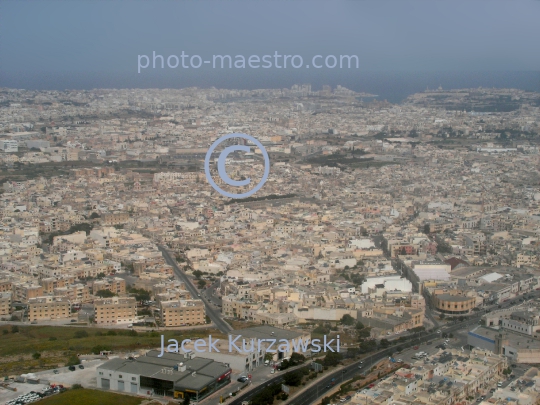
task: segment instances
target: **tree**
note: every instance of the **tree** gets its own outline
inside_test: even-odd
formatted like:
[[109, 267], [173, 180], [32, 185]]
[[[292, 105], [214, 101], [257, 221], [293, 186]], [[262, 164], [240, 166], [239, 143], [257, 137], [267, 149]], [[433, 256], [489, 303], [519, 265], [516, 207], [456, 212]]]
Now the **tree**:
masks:
[[429, 234], [430, 232], [430, 226], [429, 224], [425, 224], [423, 229], [423, 233], [425, 234]]
[[198, 270], [194, 270], [196, 271], [193, 271], [193, 275], [198, 279], [200, 279], [203, 274], [202, 271]]
[[342, 357], [341, 353], [335, 352], [328, 352], [323, 360], [323, 366], [335, 366], [339, 364], [342, 359]]
[[137, 301], [146, 301], [150, 300], [150, 293], [144, 289], [130, 288], [128, 290], [129, 293], [134, 294]]
[[294, 370], [296, 371], [287, 372], [283, 377], [284, 384], [290, 386], [298, 386], [301, 384], [302, 378], [303, 373], [300, 372], [300, 370]]
[[19, 331], [19, 327], [17, 325], [13, 325], [11, 328], [11, 333], [18, 333]]
[[100, 352], [109, 351], [110, 351], [110, 347], [103, 345], [97, 345], [93, 347], [92, 346], [91, 352], [94, 354], [100, 354]]
[[102, 298], [109, 298], [114, 296], [117, 295], [109, 290], [103, 289], [105, 290], [99, 290], [95, 295]]
[[95, 219], [100, 218], [100, 215], [96, 212], [92, 212], [91, 216], [90, 214], [90, 219]]
[[440, 320], [444, 320], [445, 316], [444, 312], [443, 314], [442, 312], [439, 317]]
[[295, 352], [291, 355], [290, 361], [289, 361], [291, 365], [296, 366], [294, 365], [302, 364], [305, 360], [305, 356], [299, 353]]
[[288, 360], [284, 359], [281, 363], [280, 368], [280, 370], [284, 370], [288, 368], [289, 368], [290, 364]]
[[358, 330], [364, 329], [365, 327], [362, 322], [358, 321], [357, 321], [355, 325], [355, 328]]
[[354, 324], [355, 320], [351, 315], [347, 314], [344, 314], [340, 321], [344, 325], [351, 326]]
[[363, 353], [367, 353], [372, 351], [376, 349], [377, 347], [376, 341], [374, 340], [366, 340], [362, 342], [361, 342], [359, 346], [360, 352]]
[[203, 289], [206, 285], [206, 281], [201, 279], [199, 280], [198, 281], [198, 285], [199, 289]]
[[390, 346], [390, 342], [386, 339], [384, 338], [380, 340], [380, 346], [383, 348], [388, 348], [386, 347]]
[[264, 360], [267, 361], [272, 361], [273, 357], [273, 354], [269, 353], [266, 353], [264, 357]]
[[360, 330], [357, 333], [359, 339], [363, 339], [371, 337], [370, 328], [365, 328]]

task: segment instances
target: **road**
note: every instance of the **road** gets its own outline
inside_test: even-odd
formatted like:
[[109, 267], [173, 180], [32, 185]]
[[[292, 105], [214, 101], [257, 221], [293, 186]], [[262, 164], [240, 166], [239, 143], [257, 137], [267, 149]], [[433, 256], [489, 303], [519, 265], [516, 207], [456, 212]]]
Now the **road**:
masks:
[[[166, 247], [160, 245], [158, 247], [167, 263], [172, 266], [175, 274], [180, 280], [184, 282], [187, 290], [191, 293], [193, 297], [198, 297], [200, 293], [185, 273], [181, 271], [176, 262], [171, 256]], [[200, 296], [206, 308], [206, 313], [211, 320], [222, 333], [227, 334], [233, 330], [231, 326], [221, 318], [221, 313], [204, 296]]]
[[[391, 347], [365, 357], [342, 369], [334, 372], [325, 376], [315, 385], [307, 390], [298, 398], [290, 400], [286, 405], [309, 405], [314, 403], [326, 393], [332, 387], [331, 383], [334, 378], [336, 385], [353, 377], [358, 373], [364, 371], [364, 367], [369, 368], [370, 364], [373, 364], [395, 352], [396, 347]], [[463, 329], [467, 330], [472, 327], [478, 325], [479, 320], [486, 310], [498, 309], [496, 304], [481, 311], [469, 316], [462, 322], [451, 323], [439, 328], [442, 333], [437, 333], [437, 331], [410, 336], [407, 340], [398, 344], [402, 346], [409, 347], [412, 345], [421, 345], [431, 341], [431, 345], [425, 345], [417, 350], [430, 351], [425, 349], [435, 347], [440, 340], [443, 333], [453, 333], [459, 330]], [[248, 401], [270, 384], [282, 382], [282, 375], [278, 375], [241, 396], [230, 402], [230, 405], [239, 405], [244, 401]], [[500, 304], [502, 309], [521, 302], [517, 299]], [[536, 297], [540, 295], [540, 291], [535, 291], [525, 295], [529, 296], [531, 293]], [[410, 356], [403, 354], [404, 359]], [[458, 347], [456, 340], [452, 342]], [[400, 355], [395, 354], [395, 357], [400, 358]], [[359, 361], [363, 362], [362, 366]]]
[[214, 305], [214, 306], [218, 308], [220, 307], [222, 303], [221, 298], [215, 295], [216, 290], [220, 285], [220, 281], [218, 280], [205, 289], [201, 291], [201, 295], [210, 303]]

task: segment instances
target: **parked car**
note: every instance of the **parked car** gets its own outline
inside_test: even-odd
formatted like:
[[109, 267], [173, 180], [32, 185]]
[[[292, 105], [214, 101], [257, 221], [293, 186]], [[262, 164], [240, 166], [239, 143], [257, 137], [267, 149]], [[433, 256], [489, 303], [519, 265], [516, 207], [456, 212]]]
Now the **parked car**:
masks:
[[71, 365], [73, 366], [69, 366], [68, 369], [71, 371], [75, 371], [76, 370], [75, 366]]
[[80, 369], [84, 369], [84, 367], [81, 363], [78, 367]]
[[56, 369], [54, 369], [53, 372], [54, 374], [58, 374], [60, 372]]
[[237, 381], [243, 383], [247, 381], [249, 379], [245, 376], [242, 376], [238, 378]]

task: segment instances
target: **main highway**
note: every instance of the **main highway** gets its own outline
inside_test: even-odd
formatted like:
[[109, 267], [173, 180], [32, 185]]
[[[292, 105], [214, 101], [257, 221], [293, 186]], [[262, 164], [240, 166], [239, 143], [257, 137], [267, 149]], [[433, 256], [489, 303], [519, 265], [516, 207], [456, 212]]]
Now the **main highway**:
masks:
[[200, 297], [205, 304], [206, 312], [210, 319], [222, 333], [227, 334], [233, 330], [231, 326], [221, 318], [221, 314], [214, 308], [212, 304], [207, 298], [200, 295], [200, 293], [193, 284], [189, 278], [179, 267], [165, 246], [158, 246], [158, 247], [166, 261], [170, 265], [171, 265], [176, 276], [178, 278], [185, 283], [186, 288], [194, 298]]
[[[358, 373], [369, 369], [370, 365], [375, 363], [396, 352], [395, 346], [371, 354], [341, 369], [339, 369], [323, 377], [315, 384], [304, 392], [298, 398], [294, 398], [288, 401], [286, 405], [310, 405], [314, 403], [330, 389], [333, 379], [336, 386], [344, 381], [351, 379]], [[408, 339], [397, 344], [408, 348], [413, 345], [417, 345], [440, 338], [443, 333], [449, 334], [457, 331], [461, 329], [466, 329], [478, 325], [480, 319], [483, 314], [499, 307], [503, 309], [520, 303], [519, 297], [497, 305], [492, 305], [484, 308], [484, 309], [469, 316], [462, 322], [451, 323], [441, 327], [433, 332], [425, 332], [406, 337]], [[275, 377], [254, 388], [230, 402], [230, 405], [239, 405], [244, 401], [248, 401], [268, 386], [274, 383], [282, 383], [283, 377], [281, 373]], [[540, 297], [540, 291], [534, 291], [526, 295], [527, 298]]]

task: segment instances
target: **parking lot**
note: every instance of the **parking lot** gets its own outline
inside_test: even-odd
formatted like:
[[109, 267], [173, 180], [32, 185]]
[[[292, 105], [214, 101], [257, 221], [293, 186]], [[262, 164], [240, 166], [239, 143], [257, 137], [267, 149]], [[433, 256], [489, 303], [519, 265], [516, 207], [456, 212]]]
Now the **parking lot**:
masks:
[[[75, 371], [71, 371], [66, 367], [57, 368], [58, 373], [55, 373], [53, 369], [34, 373], [35, 377], [41, 380], [46, 380], [53, 384], [62, 385], [68, 388], [74, 384], [80, 384], [86, 388], [97, 388], [96, 368], [105, 362], [105, 360], [90, 360], [82, 362], [84, 370], [75, 365]], [[7, 389], [0, 388], [0, 404], [4, 404], [9, 401], [31, 392], [31, 391], [40, 392], [49, 385], [41, 384], [16, 383], [10, 383], [10, 387], [18, 389], [15, 392]]]
[[15, 383], [11, 383], [10, 387], [18, 389], [16, 392], [2, 388], [0, 388], [0, 404], [4, 404], [19, 397], [27, 394], [31, 392], [31, 391], [42, 392], [43, 389], [48, 387], [47, 385], [39, 384]]
[[105, 362], [104, 360], [90, 360], [81, 362], [85, 369], [81, 369], [76, 365], [75, 371], [71, 371], [66, 367], [57, 368], [59, 374], [55, 374], [53, 370], [49, 370], [35, 373], [36, 376], [41, 379], [45, 379], [54, 384], [61, 384], [67, 387], [69, 387], [75, 384], [80, 384], [86, 388], [93, 388], [97, 387], [96, 370], [97, 367]]

